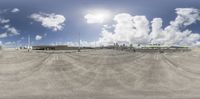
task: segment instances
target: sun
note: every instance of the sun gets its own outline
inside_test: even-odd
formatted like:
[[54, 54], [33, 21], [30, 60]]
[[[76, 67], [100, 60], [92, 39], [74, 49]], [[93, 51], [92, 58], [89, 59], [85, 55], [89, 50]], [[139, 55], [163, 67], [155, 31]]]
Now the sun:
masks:
[[85, 14], [85, 19], [87, 19], [87, 23], [104, 23], [109, 20], [109, 19], [111, 15], [110, 11], [106, 10], [94, 10], [90, 11], [86, 16]]

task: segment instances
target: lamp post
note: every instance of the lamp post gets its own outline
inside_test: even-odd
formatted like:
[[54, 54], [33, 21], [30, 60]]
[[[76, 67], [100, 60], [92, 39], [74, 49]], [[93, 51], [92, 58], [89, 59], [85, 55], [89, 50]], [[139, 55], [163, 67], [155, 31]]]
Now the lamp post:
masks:
[[28, 35], [28, 53], [30, 50], [30, 35]]
[[78, 51], [79, 53], [81, 49], [80, 45], [81, 46], [80, 42], [81, 44], [80, 37], [80, 31], [79, 33], [79, 46]]

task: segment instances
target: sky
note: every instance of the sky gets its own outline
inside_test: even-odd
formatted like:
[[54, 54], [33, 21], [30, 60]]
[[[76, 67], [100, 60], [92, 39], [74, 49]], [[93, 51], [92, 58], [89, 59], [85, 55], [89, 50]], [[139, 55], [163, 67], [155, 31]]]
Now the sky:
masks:
[[79, 36], [80, 34], [81, 46], [86, 46], [109, 45], [116, 43], [123, 44], [154, 44], [170, 45], [193, 46], [200, 44], [200, 5], [200, 0], [153, 0], [149, 1], [145, 0], [0, 0], [0, 45], [7, 46], [26, 46], [27, 44], [29, 34], [31, 38], [31, 45], [47, 45], [64, 44], [74, 46], [78, 46]]

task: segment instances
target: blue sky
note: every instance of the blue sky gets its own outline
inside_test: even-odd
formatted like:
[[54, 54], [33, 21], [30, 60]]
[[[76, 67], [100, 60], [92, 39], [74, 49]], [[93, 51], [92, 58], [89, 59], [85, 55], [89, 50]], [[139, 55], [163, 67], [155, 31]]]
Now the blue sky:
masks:
[[[166, 27], [166, 26], [170, 25], [170, 21], [174, 20], [177, 16], [175, 9], [178, 8], [191, 8], [200, 9], [200, 0], [153, 0], [149, 1], [145, 0], [0, 0], [0, 18], [9, 20], [9, 22], [0, 25], [0, 34], [6, 33], [8, 30], [4, 28], [6, 24], [9, 25], [9, 28], [15, 28], [19, 34], [15, 35], [8, 35], [0, 38], [1, 43], [4, 44], [8, 43], [8, 44], [17, 42], [24, 46], [27, 42], [27, 36], [30, 35], [32, 40], [32, 45], [37, 45], [50, 44], [58, 42], [62, 43], [63, 42], [78, 42], [78, 33], [82, 34], [81, 35], [81, 40], [89, 42], [98, 41], [102, 33], [103, 25], [108, 25], [112, 26], [116, 22], [112, 19], [118, 14], [123, 13], [127, 13], [133, 16], [145, 16], [149, 21], [149, 25], [153, 19], [158, 17], [162, 19], [163, 23], [162, 27]], [[43, 26], [39, 20], [30, 17], [34, 14], [42, 15], [44, 16], [57, 15], [61, 15], [65, 17], [65, 21], [62, 24], [62, 29], [57, 30], [53, 30], [54, 26]], [[93, 11], [97, 10], [109, 11], [109, 18], [106, 22], [100, 23], [95, 23], [89, 24], [85, 16]], [[198, 21], [186, 27], [194, 33], [200, 33], [200, 22]], [[41, 36], [36, 40], [36, 35]], [[18, 11], [13, 11], [14, 9], [18, 9]]]

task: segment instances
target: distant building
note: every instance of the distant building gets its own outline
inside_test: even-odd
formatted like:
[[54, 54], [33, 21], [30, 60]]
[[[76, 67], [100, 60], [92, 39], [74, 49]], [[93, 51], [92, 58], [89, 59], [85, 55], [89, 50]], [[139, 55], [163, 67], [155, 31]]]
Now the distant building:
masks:
[[129, 46], [124, 45], [126, 44], [118, 45], [116, 42], [114, 45], [114, 49], [123, 50], [137, 52], [158, 52], [162, 53], [167, 52], [181, 52], [190, 51], [192, 50], [188, 47], [176, 46], [164, 46], [160, 44], [154, 44], [142, 45], [138, 44], [137, 46], [133, 46], [131, 43]]
[[54, 45], [56, 46], [50, 45], [41, 45], [39, 46], [32, 46], [32, 50], [74, 50], [79, 48], [77, 47], [69, 47], [66, 45]]
[[[80, 48], [78, 47], [72, 47], [65, 45], [42, 45], [38, 46], [32, 46], [32, 50], [77, 50]], [[81, 47], [81, 49], [93, 49], [90, 47]]]

